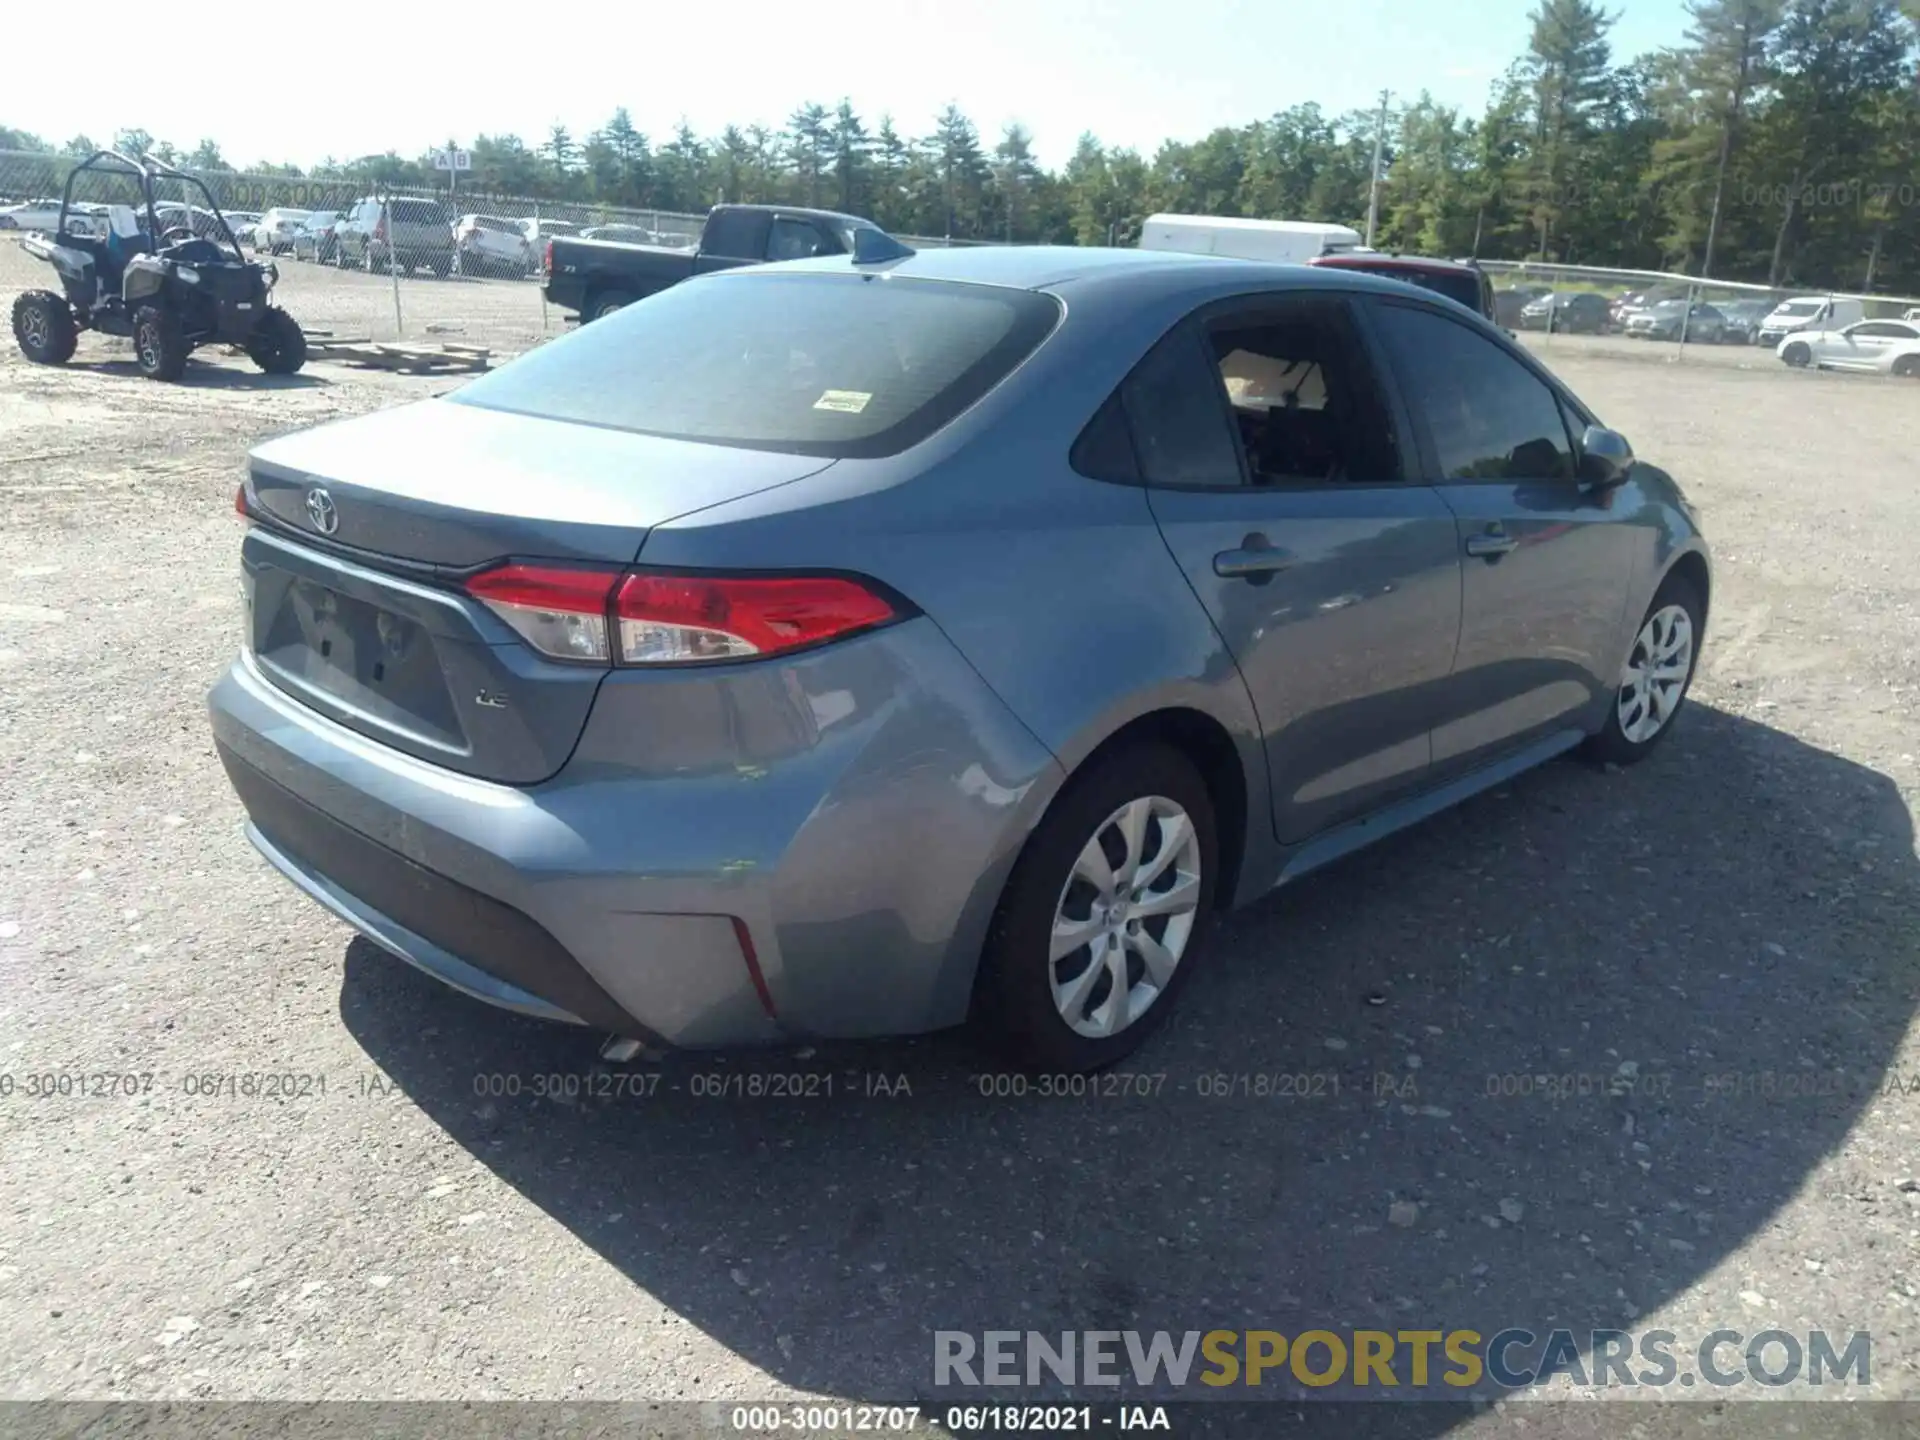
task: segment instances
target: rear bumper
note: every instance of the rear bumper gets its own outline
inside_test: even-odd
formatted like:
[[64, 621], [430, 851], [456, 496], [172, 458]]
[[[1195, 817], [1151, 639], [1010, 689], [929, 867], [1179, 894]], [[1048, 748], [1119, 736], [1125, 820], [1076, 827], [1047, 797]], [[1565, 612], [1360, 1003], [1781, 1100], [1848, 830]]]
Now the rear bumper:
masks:
[[[472, 779], [388, 749], [324, 718], [275, 688], [244, 655], [215, 686], [208, 704], [217, 749], [248, 815], [250, 839], [284, 876], [375, 943], [458, 989], [498, 1006], [684, 1048], [762, 1044], [786, 1039], [919, 1033], [960, 1022], [993, 906], [1029, 825], [1061, 779], [1057, 765], [925, 618], [787, 661], [662, 677], [618, 672], [608, 678], [572, 760], [552, 781], [525, 789]], [[636, 761], [634, 736], [654, 736]]]

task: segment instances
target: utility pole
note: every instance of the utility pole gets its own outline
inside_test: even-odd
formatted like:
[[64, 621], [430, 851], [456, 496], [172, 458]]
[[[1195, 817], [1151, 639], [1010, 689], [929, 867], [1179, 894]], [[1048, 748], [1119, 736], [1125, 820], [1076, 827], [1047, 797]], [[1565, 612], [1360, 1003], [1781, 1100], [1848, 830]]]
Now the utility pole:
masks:
[[1377, 224], [1384, 135], [1387, 119], [1390, 91], [1382, 89], [1373, 152], [1368, 216], [1364, 243], [1369, 248], [1373, 248]]

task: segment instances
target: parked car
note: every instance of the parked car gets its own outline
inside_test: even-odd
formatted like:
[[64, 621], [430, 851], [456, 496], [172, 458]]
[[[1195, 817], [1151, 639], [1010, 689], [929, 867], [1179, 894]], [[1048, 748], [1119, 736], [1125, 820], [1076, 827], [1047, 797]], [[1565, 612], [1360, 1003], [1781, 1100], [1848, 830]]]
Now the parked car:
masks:
[[397, 262], [408, 276], [423, 267], [440, 277], [445, 278], [453, 267], [453, 224], [444, 204], [436, 199], [400, 197], [385, 200], [370, 197], [359, 200], [338, 222], [333, 230], [338, 268], [362, 267], [370, 272]]
[[584, 324], [700, 273], [758, 263], [852, 253], [857, 234], [864, 231], [890, 245], [896, 244], [870, 221], [833, 212], [761, 205], [720, 205], [710, 210], [697, 248], [644, 247], [575, 237], [554, 237], [547, 242], [542, 260], [547, 301], [575, 313]]
[[1520, 312], [1520, 328], [1532, 330], [1550, 330], [1554, 332], [1598, 334], [1605, 332], [1608, 322], [1608, 307], [1605, 298], [1593, 292], [1572, 291], [1568, 292], [1550, 292], [1527, 303]]
[[338, 211], [323, 210], [310, 213], [306, 221], [293, 234], [293, 255], [296, 260], [310, 260], [320, 264], [334, 263], [336, 256], [335, 229], [340, 218]]
[[1677, 299], [1664, 300], [1632, 314], [1624, 331], [1629, 338], [1669, 341], [1679, 341], [1682, 337], [1698, 343], [1711, 344], [1719, 341], [1725, 324], [1719, 310], [1708, 302]]
[[548, 241], [555, 238], [579, 236], [582, 227], [572, 222], [548, 218], [542, 219], [528, 217], [517, 222], [527, 242], [532, 266], [537, 269]]
[[1416, 285], [1442, 295], [1499, 324], [1494, 292], [1488, 275], [1476, 264], [1442, 259], [1388, 255], [1367, 251], [1353, 251], [1315, 256], [1308, 264], [1374, 274]]
[[1920, 321], [1920, 307], [1909, 307], [1903, 314], [1901, 318], [1906, 321]]
[[[855, 254], [701, 277], [551, 342], [450, 393], [261, 443], [243, 485], [246, 645], [209, 697], [213, 736], [259, 851], [308, 895], [389, 952], [485, 1001], [644, 1042], [703, 1048], [931, 1031], [972, 1018], [1021, 1062], [1057, 1074], [1116, 1062], [1162, 1021], [1203, 956], [1217, 914], [1583, 743], [1598, 760], [1637, 761], [1670, 733], [1692, 676], [1710, 596], [1708, 551], [1685, 497], [1522, 347], [1455, 304], [1360, 273], [1087, 248], [984, 247], [905, 252], [878, 272]], [[1607, 786], [1613, 805], [1657, 804], [1650, 792]]]
[[1920, 376], [1920, 317], [1913, 320], [1863, 320], [1836, 330], [1798, 331], [1783, 339], [1776, 348], [1776, 355], [1787, 365], [1884, 373], [1904, 377]]
[[254, 228], [253, 249], [275, 255], [292, 252], [294, 237], [300, 226], [306, 222], [311, 211], [286, 207], [273, 207], [263, 214]]
[[1759, 332], [1766, 318], [1775, 308], [1773, 301], [1763, 299], [1726, 302], [1717, 306], [1723, 318], [1722, 343], [1756, 344]]
[[1529, 303], [1540, 296], [1552, 293], [1548, 287], [1529, 285], [1497, 288], [1494, 297], [1496, 322], [1505, 329], [1512, 330], [1519, 328], [1521, 310]]
[[52, 233], [58, 222], [62, 202], [57, 197], [33, 199], [0, 207], [0, 230], [44, 231]]
[[663, 243], [658, 233], [640, 226], [621, 224], [608, 224], [582, 229], [579, 233], [581, 238], [602, 240], [620, 243], [654, 245]]
[[1758, 333], [1758, 342], [1775, 348], [1789, 334], [1804, 330], [1837, 330], [1865, 318], [1862, 301], [1819, 296], [1789, 299], [1777, 306], [1763, 322]]
[[[211, 209], [197, 205], [189, 206], [176, 202], [154, 204], [154, 217], [160, 225], [163, 239], [167, 233], [177, 230], [189, 230], [194, 237], [212, 240], [218, 244], [227, 244], [231, 233], [226, 231], [219, 216]], [[143, 212], [138, 218], [144, 223], [146, 217]]]
[[515, 221], [498, 217], [469, 214], [459, 218], [454, 227], [454, 248], [461, 275], [493, 275], [525, 277], [533, 267], [533, 252], [523, 231]]
[[252, 247], [252, 231], [262, 217], [260, 213], [240, 211], [225, 212], [226, 219], [236, 241], [245, 246]]

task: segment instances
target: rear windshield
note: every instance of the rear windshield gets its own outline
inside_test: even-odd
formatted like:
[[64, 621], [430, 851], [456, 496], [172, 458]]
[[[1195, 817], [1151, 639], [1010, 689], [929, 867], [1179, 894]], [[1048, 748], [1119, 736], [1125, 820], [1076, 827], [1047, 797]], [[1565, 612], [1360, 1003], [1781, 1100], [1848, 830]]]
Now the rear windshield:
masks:
[[772, 273], [716, 276], [674, 286], [537, 350], [461, 388], [450, 399], [487, 408], [723, 445], [840, 458], [894, 454], [934, 433], [999, 382], [1049, 334], [1061, 313], [1057, 301], [1038, 292], [895, 277]]
[[1444, 296], [1476, 312], [1482, 309], [1479, 276], [1473, 272], [1431, 271], [1407, 267], [1383, 265], [1376, 266], [1346, 261], [1338, 268], [1358, 270], [1421, 287]]
[[438, 202], [422, 200], [396, 199], [389, 202], [396, 222], [425, 224], [446, 222], [446, 214]]

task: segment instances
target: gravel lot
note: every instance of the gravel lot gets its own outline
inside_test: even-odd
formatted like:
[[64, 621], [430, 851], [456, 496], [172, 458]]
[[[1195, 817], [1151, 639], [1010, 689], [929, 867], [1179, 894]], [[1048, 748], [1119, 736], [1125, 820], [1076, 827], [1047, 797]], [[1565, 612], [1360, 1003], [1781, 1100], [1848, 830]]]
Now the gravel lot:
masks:
[[[1157, 1097], [985, 1097], [957, 1040], [668, 1064], [650, 1098], [557, 1101], [476, 1094], [489, 1078], [588, 1072], [595, 1059], [581, 1035], [485, 1010], [380, 956], [272, 875], [246, 844], [204, 725], [203, 694], [238, 642], [234, 485], [247, 447], [267, 435], [448, 387], [321, 366], [282, 382], [216, 352], [178, 387], [141, 382], [120, 347], [91, 337], [66, 372], [0, 360], [0, 767], [7, 817], [0, 855], [0, 1153], [0, 1394], [15, 1398], [715, 1399], [926, 1394], [934, 1329], [1596, 1327], [1874, 1332], [1873, 1394], [1920, 1399], [1920, 867], [1912, 828], [1920, 790], [1920, 385], [1785, 371], [1761, 352], [1713, 351], [1670, 367], [1653, 347], [1556, 338], [1546, 352], [1579, 392], [1690, 488], [1716, 548], [1718, 589], [1693, 709], [1655, 761], [1627, 773], [1557, 763], [1233, 917], [1175, 1020], [1128, 1069], [1163, 1077]], [[541, 335], [533, 285], [414, 282], [407, 317], [506, 347]], [[285, 301], [307, 325], [376, 333], [387, 280], [283, 263]], [[800, 1069], [839, 1076], [832, 1101], [695, 1097], [705, 1077]], [[27, 1098], [27, 1075], [152, 1073], [144, 1094]], [[1214, 1076], [1326, 1075], [1316, 1099], [1205, 1095]], [[1545, 1074], [1640, 1080], [1633, 1093], [1500, 1094]], [[317, 1076], [299, 1099], [228, 1093], [208, 1076]], [[0, 297], [43, 280], [25, 257], [0, 246]]]

